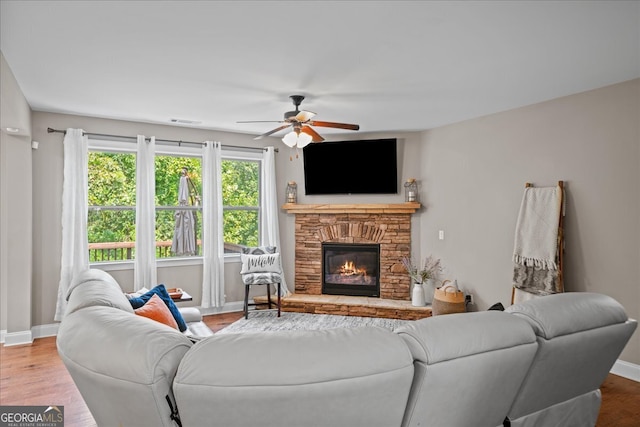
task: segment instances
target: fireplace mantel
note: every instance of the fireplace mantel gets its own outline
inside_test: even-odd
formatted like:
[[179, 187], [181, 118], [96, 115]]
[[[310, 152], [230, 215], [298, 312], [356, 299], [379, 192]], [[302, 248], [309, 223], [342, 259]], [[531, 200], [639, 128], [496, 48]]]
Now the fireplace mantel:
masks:
[[305, 204], [287, 203], [281, 207], [289, 213], [298, 214], [369, 214], [375, 213], [378, 214], [414, 214], [422, 205], [417, 202], [405, 202], [407, 203], [385, 204]]

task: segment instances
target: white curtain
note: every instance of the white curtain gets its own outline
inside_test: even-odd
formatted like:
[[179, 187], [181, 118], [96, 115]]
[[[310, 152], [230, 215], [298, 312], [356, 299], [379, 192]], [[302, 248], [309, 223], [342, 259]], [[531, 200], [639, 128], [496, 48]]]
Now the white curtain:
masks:
[[67, 304], [66, 295], [74, 275], [85, 269], [89, 268], [88, 251], [87, 224], [88, 172], [88, 138], [83, 135], [83, 130], [68, 128], [63, 141], [63, 164], [62, 225], [61, 269], [56, 310], [54, 320], [61, 321], [64, 316]]
[[150, 288], [154, 287], [157, 283], [155, 244], [155, 137], [151, 137], [148, 141], [143, 135], [138, 135], [137, 140], [136, 175], [136, 240], [134, 269], [135, 273], [134, 290], [138, 290], [143, 287]]
[[[260, 232], [261, 234], [261, 244], [265, 246], [276, 246], [279, 252], [281, 251], [278, 217], [279, 206], [278, 208], [275, 166], [275, 151], [274, 147], [267, 147], [264, 152], [262, 165], [261, 188], [262, 199]], [[283, 270], [282, 275], [281, 292], [284, 297], [291, 293], [288, 289]]]
[[222, 189], [221, 183], [222, 167], [221, 145], [217, 142], [207, 141], [203, 147], [202, 178], [203, 200], [202, 205], [203, 209], [202, 232], [203, 262], [203, 284], [201, 304], [202, 308], [221, 307], [225, 304], [224, 287], [224, 251], [223, 218]]

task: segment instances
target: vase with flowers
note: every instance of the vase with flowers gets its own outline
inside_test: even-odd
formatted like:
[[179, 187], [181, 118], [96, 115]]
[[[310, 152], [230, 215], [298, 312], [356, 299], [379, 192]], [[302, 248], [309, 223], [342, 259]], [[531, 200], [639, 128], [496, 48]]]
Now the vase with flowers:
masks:
[[414, 284], [412, 292], [412, 305], [417, 306], [421, 306], [432, 303], [435, 286], [435, 280], [442, 269], [441, 263], [440, 259], [434, 258], [431, 254], [423, 260], [422, 264], [415, 263], [412, 257], [403, 257], [402, 263]]

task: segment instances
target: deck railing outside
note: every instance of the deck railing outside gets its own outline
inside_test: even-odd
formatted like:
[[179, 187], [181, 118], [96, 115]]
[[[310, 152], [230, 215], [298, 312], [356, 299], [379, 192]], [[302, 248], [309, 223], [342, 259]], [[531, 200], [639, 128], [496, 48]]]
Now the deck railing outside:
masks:
[[[125, 261], [134, 259], [135, 251], [135, 242], [102, 242], [98, 243], [88, 243], [89, 253], [89, 262]], [[156, 253], [156, 259], [174, 257], [171, 251], [172, 241], [155, 241]], [[230, 243], [224, 242], [224, 253], [240, 253], [244, 245]], [[198, 240], [196, 244], [196, 256], [202, 255], [202, 241]]]

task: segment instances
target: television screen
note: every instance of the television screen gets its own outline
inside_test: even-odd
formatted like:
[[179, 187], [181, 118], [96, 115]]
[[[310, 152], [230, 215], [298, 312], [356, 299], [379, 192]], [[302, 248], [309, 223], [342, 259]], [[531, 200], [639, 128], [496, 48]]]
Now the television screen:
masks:
[[352, 194], [397, 194], [397, 164], [396, 139], [378, 139], [376, 140], [363, 140], [332, 142], [312, 143], [303, 148], [305, 184], [305, 195]]

